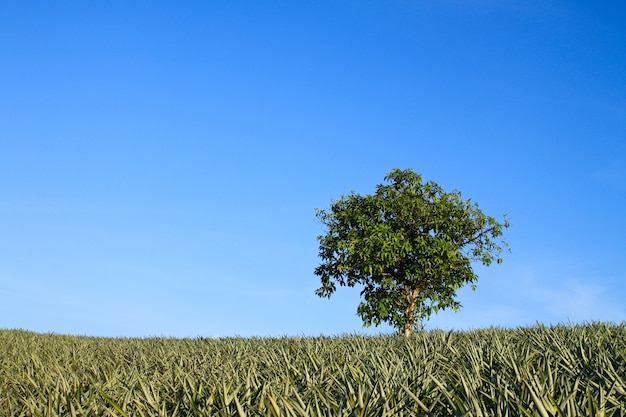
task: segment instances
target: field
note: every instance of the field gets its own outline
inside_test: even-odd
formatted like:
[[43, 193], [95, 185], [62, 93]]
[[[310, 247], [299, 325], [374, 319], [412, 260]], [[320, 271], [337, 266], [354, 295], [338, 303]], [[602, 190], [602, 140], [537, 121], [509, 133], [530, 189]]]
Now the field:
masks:
[[131, 339], [41, 334], [18, 330], [0, 330], [0, 416], [446, 416], [626, 416], [626, 324], [590, 323], [583, 325], [538, 326], [513, 329], [494, 328], [470, 331], [433, 331], [418, 333], [411, 337], [346, 335], [342, 337], [182, 339], [156, 338]]

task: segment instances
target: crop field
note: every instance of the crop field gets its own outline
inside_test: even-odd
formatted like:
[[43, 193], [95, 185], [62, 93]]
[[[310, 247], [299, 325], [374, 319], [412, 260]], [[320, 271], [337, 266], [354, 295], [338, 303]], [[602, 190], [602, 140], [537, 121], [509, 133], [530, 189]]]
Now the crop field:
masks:
[[590, 323], [583, 325], [538, 326], [513, 329], [496, 328], [468, 331], [431, 331], [417, 333], [409, 338], [394, 336], [369, 336], [193, 339], [145, 338], [103, 338], [34, 333], [20, 330], [0, 330], [0, 416], [448, 416], [626, 416], [626, 324]]

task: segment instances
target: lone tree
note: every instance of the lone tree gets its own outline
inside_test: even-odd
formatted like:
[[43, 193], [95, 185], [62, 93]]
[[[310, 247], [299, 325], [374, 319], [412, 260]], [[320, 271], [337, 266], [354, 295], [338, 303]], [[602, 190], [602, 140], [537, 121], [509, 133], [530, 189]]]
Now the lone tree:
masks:
[[322, 286], [315, 291], [318, 296], [331, 298], [338, 285], [352, 287], [358, 284], [363, 286], [361, 293], [362, 300], [357, 310], [366, 327], [386, 322], [398, 329], [399, 333], [408, 336], [435, 312], [452, 307], [456, 312], [462, 305], [455, 299], [457, 290], [467, 283], [473, 284], [478, 278], [470, 265], [476, 260], [487, 266], [494, 261], [501, 263], [500, 253], [508, 246], [502, 238], [503, 229], [510, 226], [505, 214], [502, 222], [484, 214], [471, 200], [463, 200], [460, 191], [447, 193], [434, 182], [423, 182], [421, 176], [410, 170], [393, 169], [384, 179], [389, 183], [377, 185], [375, 194], [363, 196], [353, 193], [331, 202], [330, 211], [316, 209], [316, 215], [327, 228], [326, 234], [318, 237], [321, 263], [314, 271], [321, 279]]

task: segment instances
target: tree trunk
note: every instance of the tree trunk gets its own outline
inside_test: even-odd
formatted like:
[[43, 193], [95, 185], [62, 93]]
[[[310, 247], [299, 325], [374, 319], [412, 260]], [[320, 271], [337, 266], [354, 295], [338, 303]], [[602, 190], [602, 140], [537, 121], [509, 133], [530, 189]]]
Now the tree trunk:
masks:
[[405, 309], [404, 313], [405, 317], [404, 328], [400, 329], [400, 333], [407, 337], [411, 336], [414, 324], [415, 300], [419, 292], [419, 288], [410, 288], [409, 286], [405, 286]]
[[412, 327], [413, 327], [412, 323], [406, 322], [405, 321], [403, 332], [404, 337], [410, 337], [412, 333]]

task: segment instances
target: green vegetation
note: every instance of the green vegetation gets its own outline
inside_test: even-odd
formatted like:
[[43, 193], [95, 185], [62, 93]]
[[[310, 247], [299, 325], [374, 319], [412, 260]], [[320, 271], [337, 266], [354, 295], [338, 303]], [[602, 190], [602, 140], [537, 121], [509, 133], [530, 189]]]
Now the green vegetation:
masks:
[[475, 203], [463, 199], [459, 191], [446, 192], [435, 182], [423, 182], [421, 176], [410, 170], [393, 169], [384, 179], [389, 183], [377, 185], [375, 194], [363, 196], [353, 193], [332, 202], [329, 211], [316, 210], [317, 216], [326, 228], [325, 235], [318, 236], [321, 263], [314, 271], [320, 277], [322, 285], [315, 293], [322, 297], [330, 297], [338, 286], [362, 285], [362, 300], [356, 311], [366, 326], [386, 322], [406, 336], [410, 336], [415, 328], [420, 329], [433, 312], [449, 308], [458, 311], [461, 305], [456, 299], [458, 289], [467, 284], [473, 284], [478, 278], [472, 267], [472, 262], [480, 262], [487, 267], [494, 261], [501, 263], [500, 253], [508, 246], [502, 237], [504, 228], [510, 227], [506, 215], [501, 224], [493, 217], [485, 215]]
[[412, 337], [350, 335], [341, 337], [186, 339], [151, 338], [139, 339], [102, 338], [33, 333], [19, 330], [0, 330], [0, 416], [373, 416], [622, 416], [626, 415], [626, 324], [591, 323], [582, 325], [465, 331], [441, 331], [415, 332]]

